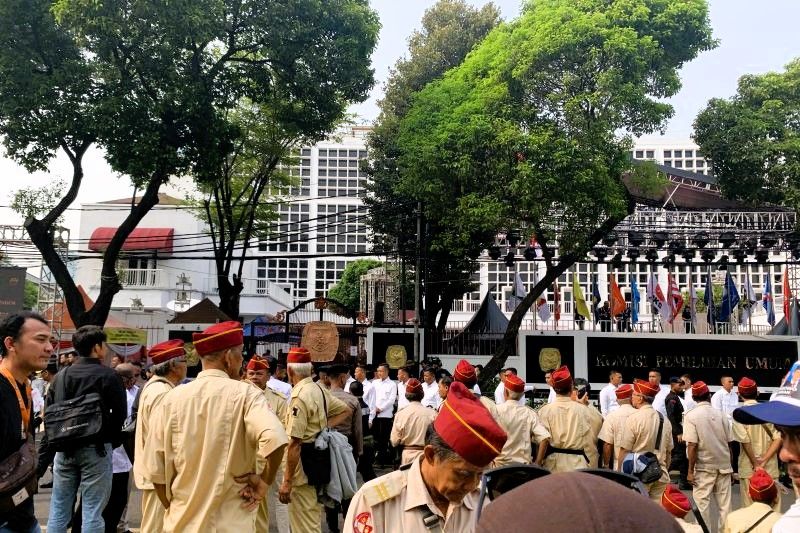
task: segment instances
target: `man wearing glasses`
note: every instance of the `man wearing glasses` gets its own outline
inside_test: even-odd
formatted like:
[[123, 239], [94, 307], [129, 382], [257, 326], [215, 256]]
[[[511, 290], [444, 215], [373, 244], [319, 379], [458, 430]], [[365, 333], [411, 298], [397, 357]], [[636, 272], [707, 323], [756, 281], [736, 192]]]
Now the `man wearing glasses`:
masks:
[[[800, 496], [800, 392], [797, 381], [792, 382], [792, 376], [800, 370], [800, 361], [794, 363], [781, 386], [770, 401], [763, 403], [743, 406], [733, 411], [733, 417], [735, 421], [747, 425], [771, 423], [780, 434], [782, 439], [782, 445], [778, 457], [785, 463], [789, 475], [792, 480], [796, 495]], [[800, 531], [800, 497], [772, 528], [773, 533], [784, 533]]]

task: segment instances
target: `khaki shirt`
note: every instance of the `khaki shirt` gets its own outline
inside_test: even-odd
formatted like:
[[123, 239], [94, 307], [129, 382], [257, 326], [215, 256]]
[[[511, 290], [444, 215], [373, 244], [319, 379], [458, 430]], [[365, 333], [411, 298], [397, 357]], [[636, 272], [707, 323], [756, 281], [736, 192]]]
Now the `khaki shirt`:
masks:
[[137, 416], [135, 438], [135, 448], [133, 470], [134, 481], [138, 489], [145, 490], [154, 490], [153, 483], [146, 477], [145, 458], [155, 453], [152, 447], [153, 441], [150, 437], [151, 417], [154, 411], [160, 406], [164, 395], [174, 388], [173, 384], [163, 377], [153, 376], [145, 385], [140, 395]]
[[470, 493], [458, 504], [450, 503], [445, 517], [435, 504], [429, 494], [422, 477], [420, 468], [421, 458], [418, 458], [407, 467], [390, 473], [365, 483], [352, 499], [344, 523], [343, 531], [386, 533], [400, 532], [405, 533], [431, 533], [422, 520], [428, 512], [440, 517], [439, 525], [441, 533], [472, 533], [475, 529], [475, 518], [474, 511], [477, 506], [479, 494], [477, 490]]
[[696, 407], [684, 415], [684, 429], [683, 438], [686, 443], [697, 443], [697, 457], [695, 470], [711, 472], [718, 472], [723, 474], [732, 472], [729, 447], [728, 443], [731, 441], [730, 430], [726, 415], [722, 412], [713, 408], [709, 402], [699, 402]]
[[359, 456], [363, 454], [363, 424], [360, 404], [357, 398], [348, 392], [341, 389], [330, 389], [331, 395], [344, 402], [351, 412], [350, 416], [338, 425], [332, 428], [348, 438], [349, 442], [353, 448], [354, 452]]
[[[550, 446], [564, 449], [585, 451], [587, 435], [593, 430], [586, 407], [566, 396], [557, 396], [554, 402], [543, 406], [539, 412], [539, 417], [542, 423], [551, 435]], [[564, 472], [588, 467], [587, 460], [581, 455], [576, 455], [560, 453], [553, 453], [546, 458], [544, 466], [552, 472]]]
[[659, 424], [659, 413], [649, 404], [644, 403], [633, 413], [629, 415], [625, 423], [620, 447], [630, 452], [638, 453], [651, 452], [656, 453], [662, 472], [661, 482], [669, 483], [668, 462], [673, 446], [671, 425], [668, 419], [664, 416], [661, 440], [656, 451], [656, 440]]
[[[331, 395], [330, 391], [316, 383], [309, 377], [300, 381], [293, 387], [285, 423], [286, 431], [289, 437], [298, 438], [304, 443], [312, 442], [327, 424], [327, 419], [338, 415], [348, 409], [345, 403]], [[307, 484], [307, 478], [302, 468], [302, 464], [299, 461], [293, 480], [293, 486], [299, 486]], [[327, 402], [327, 415], [324, 411], [324, 406]]]
[[270, 409], [278, 418], [282, 424], [285, 420], [288, 409], [287, 398], [279, 392], [268, 387], [263, 390], [268, 405]]
[[[764, 503], [759, 502], [755, 502], [750, 505], [732, 512], [728, 514], [721, 533], [742, 533], [746, 531], [769, 511], [772, 511], [771, 507]], [[774, 524], [783, 516], [779, 513], [774, 512], [762, 521], [750, 533], [771, 533]]]
[[500, 454], [495, 460], [495, 466], [501, 466], [513, 463], [532, 463], [532, 442], [540, 444], [546, 439], [550, 439], [550, 434], [541, 422], [535, 411], [529, 407], [519, 405], [517, 401], [509, 399], [502, 404], [497, 406], [498, 416], [496, 420], [509, 436]]
[[[753, 453], [758, 457], [763, 457], [771, 445], [774, 441], [778, 441], [782, 438], [779, 433], [772, 424], [750, 425], [744, 425], [734, 420], [732, 428], [733, 439], [741, 443], [750, 443], [753, 449]], [[743, 448], [739, 455], [738, 468], [739, 478], [748, 479], [752, 476], [753, 470], [753, 466]], [[779, 473], [777, 453], [764, 465], [764, 469], [775, 479], [778, 479]], [[756, 400], [745, 400], [744, 406], [753, 405], [758, 403]]]
[[425, 437], [427, 430], [436, 418], [436, 412], [432, 409], [424, 407], [420, 402], [417, 401], [408, 403], [410, 404], [395, 415], [390, 437], [391, 444], [396, 447], [400, 445], [407, 446], [424, 446], [425, 442]]
[[497, 420], [498, 416], [498, 406], [495, 402], [488, 398], [483, 396], [479, 396], [478, 398], [481, 403], [486, 407], [493, 419]]
[[586, 436], [584, 448], [586, 454], [589, 459], [589, 467], [594, 468], [598, 467], [599, 461], [599, 457], [597, 445], [598, 436], [603, 424], [603, 419], [602, 415], [594, 405], [590, 404], [584, 406], [587, 412], [591, 430]]
[[[612, 445], [614, 450], [614, 457], [618, 458], [620, 454], [621, 443], [626, 420], [632, 414], [636, 412], [636, 409], [628, 403], [620, 404], [618, 408], [610, 412], [605, 419], [598, 436], [599, 439]], [[617, 463], [615, 460], [612, 468], [617, 471]]]
[[147, 477], [154, 483], [166, 485], [167, 497], [171, 503], [165, 514], [164, 532], [238, 532], [254, 530], [256, 513], [242, 510], [239, 492], [243, 485], [234, 482], [234, 477], [251, 472], [260, 474], [264, 469], [267, 457], [288, 442], [287, 435], [276, 416], [270, 411], [263, 393], [250, 384], [231, 379], [222, 370], [203, 370], [193, 382], [174, 389], [164, 396], [161, 407], [155, 413], [151, 427], [159, 429], [152, 432], [154, 454], [146, 458]]

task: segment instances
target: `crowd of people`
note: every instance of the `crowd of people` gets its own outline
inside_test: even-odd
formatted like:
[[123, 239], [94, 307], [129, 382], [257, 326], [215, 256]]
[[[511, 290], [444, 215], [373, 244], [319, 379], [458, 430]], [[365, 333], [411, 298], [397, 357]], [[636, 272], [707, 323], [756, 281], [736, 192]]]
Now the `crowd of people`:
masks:
[[[271, 513], [280, 532], [320, 532], [324, 520], [329, 531], [381, 532], [522, 530], [533, 523], [542, 531], [577, 531], [580, 520], [614, 520], [634, 531], [702, 531], [703, 524], [724, 532], [800, 531], [800, 503], [781, 516], [780, 461], [800, 494], [800, 391], [789, 377], [770, 401], [758, 403], [758, 383], [747, 377], [722, 376], [718, 392], [687, 375], [672, 377], [666, 385], [657, 369], [626, 384], [621, 373], [613, 370], [596, 406], [590, 399], [591, 385], [564, 366], [547, 371], [548, 399], [535, 409], [530, 406], [531, 388], [513, 367], [502, 370], [496, 390], [483, 394], [477, 384], [482, 367], [462, 359], [450, 374], [435, 360], [418, 374], [413, 367], [399, 368], [395, 381], [387, 364], [378, 364], [371, 380], [367, 365], [313, 364], [307, 348], [294, 347], [287, 353], [283, 380], [275, 358], [252, 356], [245, 362], [242, 325], [225, 321], [192, 336], [203, 370], [189, 380], [183, 340], [171, 340], [149, 347], [146, 382], [138, 367], [120, 357], [105, 367], [106, 337], [101, 327], [81, 326], [73, 336], [74, 355], [58, 369], [50, 362], [53, 350], [47, 321], [35, 313], [20, 313], [0, 322], [0, 413], [0, 532], [40, 532], [31, 498], [50, 464], [53, 478], [47, 532], [114, 532], [123, 521], [132, 484], [141, 490], [141, 532], [269, 531]], [[731, 495], [737, 483], [742, 507], [733, 511]], [[41, 443], [33, 438], [43, 416], [44, 422]], [[571, 509], [568, 521], [556, 509]]]

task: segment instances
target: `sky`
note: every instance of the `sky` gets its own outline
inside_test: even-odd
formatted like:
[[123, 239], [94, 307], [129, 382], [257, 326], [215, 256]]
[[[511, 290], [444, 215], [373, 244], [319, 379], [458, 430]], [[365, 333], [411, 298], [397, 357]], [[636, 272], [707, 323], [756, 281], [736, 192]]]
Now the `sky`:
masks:
[[[800, 41], [797, 37], [797, 22], [800, 18], [800, 0], [710, 0], [711, 21], [715, 37], [721, 41], [717, 49], [702, 54], [682, 69], [683, 89], [670, 100], [676, 111], [665, 130], [665, 137], [671, 140], [685, 140], [691, 136], [693, 119], [711, 97], [729, 97], [735, 93], [738, 78], [744, 74], [778, 71], [794, 57], [800, 56]], [[419, 26], [423, 12], [433, 4], [433, 0], [372, 0], [371, 4], [379, 13], [382, 25], [379, 44], [373, 56], [376, 84], [368, 101], [350, 108], [360, 121], [368, 123], [377, 116], [377, 102], [391, 66], [406, 53], [408, 36]], [[65, 157], [55, 159], [48, 173], [28, 174], [25, 170], [0, 154], [0, 177], [6, 185], [0, 196], [0, 224], [20, 224], [20, 218], [6, 208], [14, 191], [21, 187], [40, 187], [55, 179], [70, 180], [71, 168]], [[128, 180], [115, 174], [108, 166], [98, 150], [86, 155], [84, 184], [74, 205], [130, 196], [132, 190]], [[519, 15], [520, 0], [494, 0], [504, 19], [509, 20]], [[73, 208], [65, 217], [66, 225], [76, 234], [78, 229], [79, 211]], [[468, 0], [473, 5], [480, 6], [487, 2]], [[654, 140], [658, 136], [649, 136], [646, 140]]]

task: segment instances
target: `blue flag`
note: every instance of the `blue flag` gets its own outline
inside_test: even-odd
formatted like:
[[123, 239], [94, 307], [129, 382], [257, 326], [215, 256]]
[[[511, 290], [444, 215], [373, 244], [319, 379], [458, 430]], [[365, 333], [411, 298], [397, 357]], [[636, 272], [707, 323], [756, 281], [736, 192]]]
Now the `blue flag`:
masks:
[[723, 322], [728, 322], [733, 311], [740, 302], [740, 297], [729, 271], [728, 271], [726, 275], [722, 301], [719, 316], [719, 320]]
[[707, 321], [709, 326], [713, 329], [716, 323], [716, 311], [713, 298], [713, 286], [710, 268], [707, 275], [707, 279], [705, 289], [704, 301], [707, 307]]
[[640, 299], [640, 295], [637, 282], [636, 281], [635, 274], [631, 281], [631, 316], [632, 324], [638, 324], [638, 312]]
[[770, 277], [768, 274], [765, 278], [765, 286], [762, 298], [762, 304], [765, 309], [767, 313], [767, 321], [770, 326], [775, 326], [775, 321], [774, 304]]
[[600, 301], [601, 303], [601, 297], [598, 284], [597, 276], [595, 275], [593, 280], [592, 299], [592, 309], [594, 317], [595, 323], [599, 320], [598, 316]]

